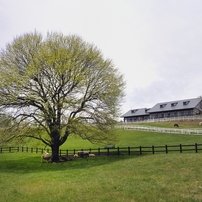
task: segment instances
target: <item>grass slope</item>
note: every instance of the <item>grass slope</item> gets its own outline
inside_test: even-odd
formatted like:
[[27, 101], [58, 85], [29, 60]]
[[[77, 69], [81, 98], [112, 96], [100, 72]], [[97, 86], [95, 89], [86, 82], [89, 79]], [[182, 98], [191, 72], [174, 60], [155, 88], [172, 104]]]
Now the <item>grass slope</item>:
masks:
[[179, 128], [184, 129], [202, 129], [202, 127], [198, 124], [202, 121], [200, 120], [184, 121], [180, 120], [182, 121], [176, 121], [160, 122], [156, 122], [140, 123], [134, 123], [129, 125], [135, 125], [133, 124], [140, 125], [152, 126], [156, 127], [171, 128], [175, 127], [174, 126], [174, 124], [178, 124], [179, 126]]
[[173, 134], [163, 133], [153, 132], [149, 132], [130, 130], [118, 130], [117, 132], [119, 137], [119, 141], [117, 144], [117, 146], [149, 146], [156, 145], [154, 146], [161, 145], [166, 145], [183, 144], [187, 144], [202, 143], [202, 136], [200, 135], [191, 135]]
[[[40, 162], [40, 154], [30, 153], [4, 153], [0, 154], [0, 201], [7, 202], [26, 202], [24, 201], [37, 202], [45, 201], [54, 202], [62, 202], [66, 201], [71, 202], [90, 202], [88, 201], [103, 202], [107, 201], [114, 202], [202, 202], [202, 181], [201, 177], [202, 173], [202, 150], [198, 153], [178, 153], [180, 152], [165, 154], [161, 153], [152, 155], [153, 154], [128, 156], [92, 157], [87, 160], [81, 159], [76, 159], [63, 163], [53, 164]], [[116, 146], [140, 146], [183, 144], [202, 143], [202, 136], [152, 133], [128, 130], [117, 130], [119, 141]], [[79, 138], [72, 136], [68, 140], [62, 147], [65, 149], [84, 148], [96, 148], [100, 145], [94, 145]], [[29, 141], [28, 146], [35, 143]]]
[[[147, 132], [131, 130], [117, 130], [117, 133], [119, 141], [115, 144], [120, 147], [125, 146], [140, 146], [163, 145], [168, 144], [166, 145], [173, 144], [187, 144], [202, 143], [202, 136], [198, 135], [190, 135], [172, 134], [152, 132]], [[91, 144], [89, 141], [81, 139], [82, 138], [72, 135], [71, 137], [71, 134], [67, 141], [59, 148], [64, 149], [70, 149], [70, 150], [74, 149], [93, 148], [103, 147], [106, 145], [95, 144]], [[201, 121], [180, 121], [176, 122], [166, 122], [146, 123], [142, 123], [137, 125], [144, 125], [158, 127], [169, 128], [173, 128], [173, 123], [178, 123], [180, 127], [178, 128], [191, 128], [189, 129], [197, 128], [201, 128], [202, 130], [202, 127], [199, 127], [199, 122]], [[23, 144], [19, 144], [19, 146], [36, 147], [44, 148], [45, 146], [43, 143], [37, 140], [31, 139], [26, 139], [25, 143]]]
[[[202, 143], [202, 136], [200, 135], [190, 135], [176, 134], [172, 134], [153, 132], [149, 132], [130, 130], [117, 130], [118, 141], [119, 142], [115, 143], [116, 147], [137, 146], [150, 146], [154, 145], [155, 146], [164, 145], [183, 144], [187, 144]], [[83, 149], [96, 148], [100, 147], [102, 148], [106, 145], [93, 144], [86, 140], [84, 140], [78, 137], [72, 136], [70, 136], [66, 142], [59, 148], [64, 150], [68, 149], [70, 150], [77, 149]], [[30, 139], [24, 146], [33, 147], [43, 148], [46, 146], [45, 145], [38, 141]]]
[[202, 172], [202, 168], [201, 154], [159, 154], [155, 155], [108, 157], [99, 157], [89, 158], [89, 160], [79, 159], [63, 163], [56, 164], [40, 163], [38, 154], [36, 154], [14, 153], [16, 154], [1, 154], [0, 163], [0, 187], [1, 191], [0, 196], [0, 201], [13, 202], [28, 202], [26, 201], [37, 202], [45, 201], [54, 202], [62, 202], [66, 201], [71, 202], [87, 202], [91, 201], [102, 202], [106, 201], [115, 202], [147, 202], [157, 202], [162, 201], [169, 202], [173, 201], [192, 202], [197, 202], [202, 201], [202, 182], [201, 178]]

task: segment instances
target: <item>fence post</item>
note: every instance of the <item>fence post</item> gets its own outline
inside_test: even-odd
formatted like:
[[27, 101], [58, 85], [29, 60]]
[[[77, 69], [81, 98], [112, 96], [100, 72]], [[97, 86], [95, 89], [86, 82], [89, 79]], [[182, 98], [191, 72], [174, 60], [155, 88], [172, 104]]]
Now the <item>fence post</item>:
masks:
[[11, 153], [11, 147], [9, 147], [9, 153]]
[[182, 145], [180, 143], [180, 153], [182, 153]]
[[140, 147], [140, 155], [142, 155], [142, 147], [140, 145], [139, 149]]
[[168, 153], [168, 147], [169, 146], [165, 145], [166, 153]]
[[117, 149], [118, 153], [118, 157], [120, 154], [119, 147]]
[[198, 147], [196, 146], [198, 146], [196, 142], [195, 144], [195, 150], [197, 154], [198, 150]]
[[100, 148], [98, 148], [98, 156], [100, 156]]
[[107, 154], [109, 157], [109, 148], [107, 148]]
[[0, 153], [2, 153], [2, 146], [0, 149]]
[[154, 150], [154, 146], [152, 146], [152, 153], [154, 154], [155, 153]]
[[128, 155], [130, 155], [130, 147], [128, 147]]
[[68, 156], [68, 148], [66, 151], [66, 156]]

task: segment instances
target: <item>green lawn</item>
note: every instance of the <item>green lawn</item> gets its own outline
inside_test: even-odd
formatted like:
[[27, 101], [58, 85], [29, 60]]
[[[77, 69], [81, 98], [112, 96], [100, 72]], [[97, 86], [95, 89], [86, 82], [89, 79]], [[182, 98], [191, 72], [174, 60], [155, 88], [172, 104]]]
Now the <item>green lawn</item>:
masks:
[[[147, 132], [131, 130], [117, 130], [117, 133], [119, 141], [115, 144], [117, 148], [118, 147], [137, 146], [153, 146], [151, 145], [157, 146], [162, 145], [187, 144], [202, 143], [202, 135], [192, 135], [172, 134], [163, 133], [151, 132]], [[93, 148], [104, 147], [104, 145], [94, 145], [90, 143], [79, 138], [71, 137], [70, 137], [64, 145], [62, 145], [61, 149], [82, 149]]]
[[63, 163], [54, 164], [48, 163], [41, 163], [39, 154], [21, 153], [14, 153], [10, 154], [0, 154], [0, 201], [9, 202], [28, 202], [26, 201], [37, 202], [45, 201], [54, 202], [62, 202], [66, 201], [71, 202], [87, 202], [91, 201], [102, 202], [106, 201], [115, 202], [127, 202], [140, 201], [157, 202], [162, 201], [169, 202], [174, 201], [191, 202], [202, 201], [202, 181], [201, 177], [202, 173], [202, 153], [194, 154], [181, 154], [177, 153], [136, 156], [128, 156], [92, 157], [87, 160], [81, 159], [76, 159]]
[[117, 146], [149, 146], [156, 145], [154, 146], [160, 145], [164, 145], [183, 144], [187, 144], [202, 143], [202, 135], [193, 135], [173, 134], [163, 133], [151, 132], [147, 132], [131, 130], [118, 130], [117, 132], [119, 137], [119, 141], [117, 144]]
[[151, 122], [139, 123], [123, 124], [126, 125], [141, 125], [157, 127], [170, 128], [174, 128], [174, 124], [178, 124], [180, 129], [202, 129], [202, 126], [199, 126], [199, 123], [202, 121], [200, 120], [195, 120], [191, 121], [176, 121], [160, 122]]
[[[117, 130], [118, 141], [119, 142], [115, 143], [116, 147], [138, 146], [150, 146], [154, 145], [155, 146], [164, 145], [183, 144], [187, 144], [202, 143], [202, 135], [191, 135], [173, 134], [161, 133], [153, 132], [149, 132], [130, 130]], [[64, 150], [69, 149], [69, 150], [78, 149], [98, 148], [99, 147], [103, 148], [106, 145], [92, 144], [88, 141], [75, 136], [70, 136], [66, 142], [66, 143], [61, 146], [60, 148]], [[43, 148], [46, 146], [45, 145], [38, 141], [29, 140], [27, 144], [24, 144], [24, 146], [33, 147], [38, 147]]]
[[[90, 202], [88, 201], [103, 202], [107, 201], [114, 202], [195, 202], [202, 202], [202, 150], [197, 153], [192, 152], [184, 153], [174, 152], [166, 154], [162, 153], [155, 154], [110, 156], [92, 157], [87, 160], [78, 158], [71, 161], [56, 164], [48, 163], [41, 163], [40, 158], [40, 153], [25, 153], [20, 152], [12, 153], [4, 153], [0, 154], [0, 201], [5, 202], [26, 202], [24, 201], [37, 202], [45, 201], [54, 202], [62, 202], [66, 201], [71, 202]], [[202, 143], [202, 136], [153, 133], [139, 131], [125, 130], [117, 130], [119, 141], [115, 146], [140, 146], [186, 144]], [[86, 141], [71, 136], [68, 140], [62, 147], [62, 149], [96, 148], [101, 145], [93, 145]], [[31, 142], [28, 142], [29, 147]]]

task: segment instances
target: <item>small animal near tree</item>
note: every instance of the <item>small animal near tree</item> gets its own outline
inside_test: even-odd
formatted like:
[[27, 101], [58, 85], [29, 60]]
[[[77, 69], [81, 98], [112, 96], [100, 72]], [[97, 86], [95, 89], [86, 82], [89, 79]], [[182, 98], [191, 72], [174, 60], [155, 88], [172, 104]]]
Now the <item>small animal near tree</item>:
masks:
[[124, 90], [125, 84], [123, 77], [115, 67], [110, 59], [105, 59], [99, 49], [92, 44], [86, 42], [78, 36], [74, 35], [64, 36], [63, 34], [55, 32], [49, 33], [43, 38], [42, 34], [35, 31], [17, 37], [0, 52], [0, 111], [2, 116], [10, 117], [10, 123], [8, 127], [4, 127], [7, 131], [3, 133], [7, 141], [16, 138], [32, 137], [39, 140], [51, 147], [53, 162], [59, 162], [59, 147], [66, 141], [70, 134], [78, 135], [82, 138], [90, 141], [94, 143], [100, 142], [107, 143], [114, 143], [116, 137], [113, 131], [113, 128], [119, 115], [119, 111], [124, 95]]

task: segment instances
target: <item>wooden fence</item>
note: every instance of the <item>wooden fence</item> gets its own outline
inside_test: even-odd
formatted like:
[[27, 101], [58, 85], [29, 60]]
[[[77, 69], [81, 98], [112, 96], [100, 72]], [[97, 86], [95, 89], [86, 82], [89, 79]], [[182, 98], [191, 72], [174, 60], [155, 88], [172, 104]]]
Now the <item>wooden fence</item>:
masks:
[[147, 131], [152, 132], [169, 133], [180, 134], [197, 135], [202, 135], [202, 129], [186, 129], [170, 128], [164, 128], [148, 126], [132, 125], [118, 125], [120, 126], [116, 126], [116, 128], [127, 130], [132, 130]]
[[[79, 151], [90, 151], [96, 155], [97, 156], [107, 156], [118, 155], [116, 156], [125, 155], [142, 155], [147, 153], [148, 154], [165, 153], [180, 152], [178, 153], [191, 152], [198, 153], [202, 151], [202, 144], [194, 143], [196, 144], [192, 144], [182, 145], [183, 144], [176, 145], [150, 146], [131, 146], [125, 147], [105, 148], [101, 148], [91, 149], [93, 148], [87, 149], [79, 149], [67, 150], [69, 149], [63, 150], [59, 150], [60, 154], [60, 156], [70, 156], [75, 154]], [[21, 152], [38, 153], [43, 154], [46, 150], [48, 153], [52, 151], [50, 149], [38, 148], [18, 147], [1, 147], [0, 149], [0, 153], [8, 153]]]

